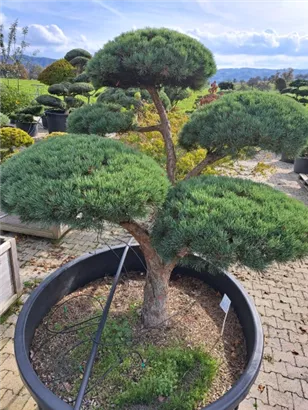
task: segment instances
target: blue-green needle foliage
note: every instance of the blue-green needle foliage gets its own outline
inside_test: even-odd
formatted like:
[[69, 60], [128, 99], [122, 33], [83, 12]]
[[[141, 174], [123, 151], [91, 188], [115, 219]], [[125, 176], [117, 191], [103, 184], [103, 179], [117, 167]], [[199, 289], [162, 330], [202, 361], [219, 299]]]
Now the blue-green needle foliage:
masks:
[[137, 218], [145, 217], [153, 207], [160, 207], [166, 196], [169, 184], [164, 172], [155, 161], [118, 141], [107, 139], [92, 135], [68, 135], [48, 139], [40, 142], [17, 155], [2, 165], [2, 193], [1, 200], [3, 209], [11, 214], [18, 214], [25, 222], [60, 223], [65, 223], [76, 228], [99, 229], [103, 226], [103, 221], [106, 220], [117, 223]]
[[212, 53], [197, 40], [173, 30], [147, 28], [121, 34], [112, 41], [108, 42], [88, 63], [86, 70], [93, 84], [96, 89], [105, 86], [125, 88], [168, 85], [172, 86], [189, 87], [193, 89], [200, 89], [210, 77], [216, 72], [216, 68]]
[[166, 260], [172, 260], [181, 249], [188, 249], [191, 254], [195, 253], [205, 258], [211, 266], [226, 268], [231, 264], [237, 262], [257, 270], [261, 270], [267, 267], [272, 261], [283, 262], [299, 258], [308, 255], [308, 208], [302, 203], [264, 184], [258, 184], [251, 181], [226, 177], [200, 176], [179, 183], [170, 190], [166, 201], [157, 218], [152, 235], [154, 244], [160, 255]]
[[134, 112], [131, 110], [126, 110], [118, 104], [112, 104], [97, 103], [93, 104], [87, 104], [73, 111], [69, 116], [67, 122], [67, 129], [69, 133], [88, 134], [96, 134], [104, 137], [107, 134], [116, 132], [118, 133], [125, 132], [133, 127], [135, 116]]
[[214, 102], [196, 111], [182, 129], [179, 141], [184, 148], [189, 149], [199, 145], [207, 149], [213, 149], [220, 155], [236, 155], [243, 147], [258, 147], [278, 153], [283, 152], [288, 155], [293, 156], [297, 154], [305, 144], [308, 134], [308, 111], [294, 100], [278, 94], [254, 91], [250, 92], [239, 92], [226, 95]]

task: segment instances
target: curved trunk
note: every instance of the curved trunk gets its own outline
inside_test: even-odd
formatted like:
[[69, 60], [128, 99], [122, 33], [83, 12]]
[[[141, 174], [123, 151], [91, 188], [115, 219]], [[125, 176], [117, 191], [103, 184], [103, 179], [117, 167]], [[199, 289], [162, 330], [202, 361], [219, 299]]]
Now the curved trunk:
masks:
[[128, 232], [132, 234], [139, 243], [144, 255], [147, 267], [146, 277], [146, 281], [144, 289], [144, 298], [142, 310], [142, 318], [145, 327], [155, 327], [167, 324], [168, 316], [168, 293], [169, 281], [172, 271], [176, 264], [176, 261], [165, 264], [152, 246], [148, 233], [135, 222], [125, 222], [121, 224]]
[[154, 87], [147, 87], [147, 91], [149, 92], [151, 96], [155, 106], [158, 112], [161, 122], [159, 131], [160, 131], [162, 135], [164, 140], [167, 159], [167, 171], [168, 177], [172, 184], [176, 183], [175, 182], [176, 158], [175, 150], [172, 138], [170, 123], [167, 116], [164, 106], [159, 96], [158, 90]]

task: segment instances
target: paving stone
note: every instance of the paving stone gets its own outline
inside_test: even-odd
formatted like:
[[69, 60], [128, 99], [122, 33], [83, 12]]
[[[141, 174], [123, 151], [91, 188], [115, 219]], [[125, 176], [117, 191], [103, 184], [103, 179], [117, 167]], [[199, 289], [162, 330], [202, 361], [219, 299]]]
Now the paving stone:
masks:
[[22, 409], [23, 410], [38, 410], [38, 407], [34, 400], [30, 397], [30, 398]]
[[288, 375], [286, 365], [289, 363], [280, 362], [276, 362], [270, 363], [269, 361], [265, 360], [263, 361], [265, 372], [269, 373], [272, 372], [281, 374], [285, 376], [287, 376]]
[[[296, 342], [294, 343], [288, 342], [283, 339], [279, 339], [279, 341], [281, 345], [281, 350], [285, 352], [297, 352], [299, 355], [303, 351], [302, 346], [300, 343]], [[275, 347], [274, 345], [273, 347]]]
[[288, 392], [283, 393], [268, 386], [269, 403], [272, 407], [278, 405], [286, 407], [289, 409], [293, 409], [293, 402], [292, 393]]
[[1, 379], [1, 388], [12, 390], [12, 392], [16, 395], [22, 390], [24, 386], [21, 380], [14, 372], [10, 371]]
[[300, 367], [306, 367], [308, 370], [308, 357], [297, 355], [299, 356], [295, 356], [295, 361], [297, 366]]
[[307, 400], [308, 398], [308, 380], [306, 380], [302, 379], [301, 382], [303, 393], [304, 396]]
[[294, 355], [290, 352], [284, 352], [280, 350], [274, 349], [273, 350], [273, 354], [272, 352], [275, 361], [280, 362], [280, 361], [285, 362], [287, 362], [293, 365], [295, 365], [295, 360]]
[[1, 367], [3, 370], [7, 370], [12, 372], [18, 374], [18, 371], [16, 361], [14, 356], [13, 355], [3, 354], [4, 357], [5, 355], [5, 359], [1, 365]]
[[272, 309], [268, 307], [265, 307], [265, 311], [267, 316], [272, 317], [270, 316], [282, 319], [284, 319], [284, 311], [280, 309], [276, 310], [277, 309]]
[[308, 400], [304, 398], [300, 397], [296, 394], [292, 394], [293, 397], [294, 407], [295, 410], [307, 410], [308, 408]]
[[[287, 377], [294, 379], [294, 378], [308, 380], [308, 369], [304, 367], [297, 367], [292, 365], [288, 363], [285, 364], [287, 372]], [[286, 375], [282, 373], [284, 372], [277, 372], [283, 374], [284, 376]]]
[[298, 394], [301, 397], [303, 397], [303, 392], [301, 384], [299, 379], [292, 379], [285, 377], [280, 374], [277, 375], [278, 383], [279, 387], [278, 390], [282, 392], [289, 392]]
[[13, 339], [9, 339], [8, 342], [1, 351], [1, 354], [5, 354], [6, 353], [12, 355], [14, 355], [14, 346]]
[[296, 342], [300, 342], [302, 344], [307, 344], [308, 342], [308, 338], [307, 334], [301, 334], [291, 331], [290, 330], [289, 335], [290, 341], [295, 343]]

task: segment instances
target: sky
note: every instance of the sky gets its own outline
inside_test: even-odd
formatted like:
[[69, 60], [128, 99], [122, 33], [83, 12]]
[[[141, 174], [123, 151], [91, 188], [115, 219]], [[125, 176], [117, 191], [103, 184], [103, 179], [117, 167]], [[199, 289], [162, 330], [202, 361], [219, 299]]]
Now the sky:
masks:
[[200, 41], [213, 52], [218, 68], [241, 67], [270, 68], [308, 68], [308, 0], [257, 0], [228, 0], [134, 0], [74, 0], [70, 1], [52, 0], [1, 0], [0, 16], [5, 30], [18, 17], [20, 27], [29, 26], [28, 41], [31, 45], [26, 54], [39, 50], [38, 56], [60, 58], [69, 50], [77, 47], [84, 48], [93, 53], [104, 46], [104, 44], [123, 32], [146, 27], [165, 27], [174, 29], [192, 36]]

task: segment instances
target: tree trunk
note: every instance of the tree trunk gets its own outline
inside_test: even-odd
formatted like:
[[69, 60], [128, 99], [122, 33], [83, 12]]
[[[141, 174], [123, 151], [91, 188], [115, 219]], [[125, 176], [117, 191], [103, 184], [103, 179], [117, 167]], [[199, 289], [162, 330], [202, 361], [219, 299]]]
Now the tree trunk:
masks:
[[168, 177], [172, 184], [176, 183], [175, 182], [176, 158], [175, 150], [172, 138], [170, 123], [167, 116], [164, 106], [159, 96], [158, 90], [154, 87], [147, 87], [147, 90], [150, 94], [152, 98], [154, 104], [158, 112], [161, 122], [160, 127], [160, 131], [162, 135], [164, 140], [167, 159], [167, 171]]
[[144, 298], [142, 312], [143, 323], [146, 328], [150, 327], [163, 326], [167, 324], [168, 314], [168, 293], [169, 281], [172, 271], [176, 264], [176, 260], [166, 264], [162, 260], [156, 251], [152, 246], [148, 233], [135, 222], [125, 222], [121, 224], [128, 232], [132, 234], [139, 243], [145, 258], [147, 267], [145, 288], [144, 289]]

